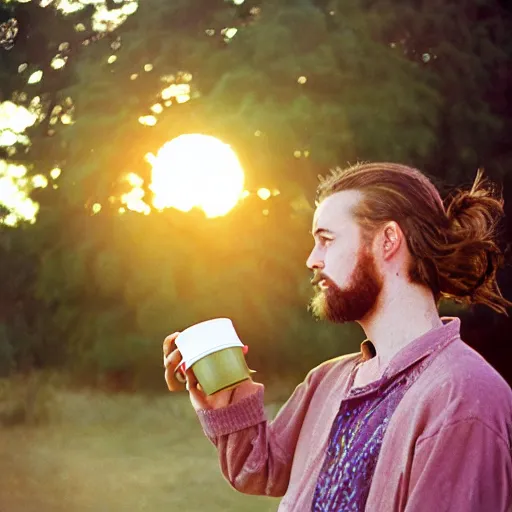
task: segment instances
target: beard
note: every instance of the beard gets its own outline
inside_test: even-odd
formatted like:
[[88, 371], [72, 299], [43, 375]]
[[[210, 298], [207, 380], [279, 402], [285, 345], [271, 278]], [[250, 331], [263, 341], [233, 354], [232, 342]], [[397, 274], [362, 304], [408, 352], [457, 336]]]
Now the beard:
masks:
[[317, 288], [315, 295], [311, 300], [308, 308], [317, 319], [329, 321], [335, 323], [342, 323], [360, 321], [369, 315], [375, 308], [383, 285], [382, 280], [377, 268], [374, 257], [365, 246], [362, 246], [358, 253], [356, 266], [352, 274], [349, 286], [343, 290], [320, 272], [315, 277], [312, 282], [317, 283], [324, 279], [328, 285], [327, 289]]

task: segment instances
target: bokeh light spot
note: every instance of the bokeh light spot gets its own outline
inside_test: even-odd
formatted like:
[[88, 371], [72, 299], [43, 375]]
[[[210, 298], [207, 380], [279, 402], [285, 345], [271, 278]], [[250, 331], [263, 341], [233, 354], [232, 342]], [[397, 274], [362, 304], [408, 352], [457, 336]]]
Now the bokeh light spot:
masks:
[[190, 84], [172, 84], [161, 91], [161, 96], [163, 100], [168, 100], [172, 98], [176, 98], [176, 100], [179, 104], [178, 98], [190, 98]]
[[73, 123], [73, 120], [70, 114], [63, 114], [60, 119], [61, 119], [61, 123], [65, 125], [68, 125]]
[[150, 109], [153, 113], [158, 114], [162, 113], [163, 111], [163, 106], [159, 103], [152, 105]]
[[50, 175], [54, 180], [58, 178], [61, 174], [61, 169], [57, 167], [55, 167], [50, 171]]
[[56, 70], [61, 69], [65, 66], [67, 59], [59, 56], [57, 56], [53, 58], [51, 63], [51, 67]]
[[48, 179], [43, 175], [39, 174], [32, 177], [32, 184], [34, 188], [46, 188], [48, 184]]
[[148, 115], [146, 116], [140, 116], [139, 119], [139, 123], [146, 126], [155, 126], [157, 122], [156, 116]]
[[27, 82], [29, 84], [35, 84], [40, 82], [43, 76], [43, 71], [39, 70], [31, 74]]
[[257, 192], [258, 197], [260, 197], [260, 199], [265, 200], [269, 199], [271, 196], [272, 195], [269, 189], [265, 188], [260, 188]]
[[232, 39], [236, 34], [238, 31], [238, 29], [233, 27], [230, 27], [222, 30], [222, 34], [228, 39]]

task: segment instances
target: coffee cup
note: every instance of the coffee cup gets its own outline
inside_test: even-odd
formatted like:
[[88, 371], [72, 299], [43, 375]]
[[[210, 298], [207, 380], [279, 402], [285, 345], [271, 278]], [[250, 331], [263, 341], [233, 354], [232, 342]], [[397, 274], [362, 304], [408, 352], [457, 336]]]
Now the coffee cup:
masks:
[[241, 342], [231, 320], [227, 318], [216, 318], [195, 324], [181, 332], [176, 339], [175, 343], [182, 356], [182, 361], [175, 370], [175, 376], [178, 381], [185, 382], [185, 372], [191, 369], [206, 395], [211, 395], [220, 391], [233, 388], [250, 377], [254, 371], [248, 368], [245, 358], [248, 347]]

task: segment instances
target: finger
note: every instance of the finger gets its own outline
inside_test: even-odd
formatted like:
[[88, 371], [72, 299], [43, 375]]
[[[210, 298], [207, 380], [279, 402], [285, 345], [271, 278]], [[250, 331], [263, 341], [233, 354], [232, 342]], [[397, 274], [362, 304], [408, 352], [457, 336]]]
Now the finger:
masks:
[[186, 389], [185, 388], [184, 384], [179, 382], [175, 377], [174, 372], [167, 368], [165, 371], [165, 380], [170, 391], [180, 391], [184, 389]]
[[181, 378], [182, 374], [177, 370], [179, 359], [177, 364], [176, 358], [173, 362], [170, 361], [173, 354], [171, 354], [168, 358], [167, 364], [165, 368], [165, 379], [167, 383], [168, 387], [171, 391], [184, 389], [186, 381], [187, 380], [183, 381], [178, 378], [178, 373]]
[[178, 331], [168, 336], [164, 339], [163, 346], [163, 350], [164, 356], [168, 356], [171, 352], [175, 347], [175, 340], [178, 336], [181, 333]]
[[169, 391], [176, 391], [184, 389], [183, 383], [178, 380], [175, 373], [176, 369], [181, 362], [182, 358], [181, 353], [177, 349], [172, 352], [166, 357], [164, 357], [165, 378]]
[[192, 370], [188, 369], [185, 373], [186, 379], [186, 389], [189, 390], [196, 389], [198, 382]]
[[166, 337], [163, 343], [163, 351], [164, 355], [168, 355], [176, 348], [175, 341], [176, 339], [180, 333], [176, 332]]
[[193, 376], [187, 376], [187, 381], [186, 388], [189, 393], [192, 402], [195, 408], [200, 407], [198, 408], [203, 409], [208, 408], [208, 397], [199, 383]]
[[206, 394], [203, 389], [198, 382], [196, 384], [191, 386], [190, 384], [186, 384], [186, 388], [192, 396], [198, 400], [203, 400], [206, 398]]
[[169, 367], [177, 367], [180, 363], [182, 360], [182, 356], [179, 350], [177, 349], [173, 351], [167, 356], [164, 356], [164, 367], [168, 368]]

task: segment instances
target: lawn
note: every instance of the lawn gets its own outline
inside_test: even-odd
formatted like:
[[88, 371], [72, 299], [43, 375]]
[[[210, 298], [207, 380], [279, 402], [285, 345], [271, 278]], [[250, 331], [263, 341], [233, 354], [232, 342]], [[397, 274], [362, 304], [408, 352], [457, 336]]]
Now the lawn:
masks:
[[135, 395], [111, 395], [95, 392], [83, 392], [55, 391], [49, 406], [49, 419], [38, 426], [19, 425], [0, 428], [0, 512], [92, 512], [141, 511], [228, 512], [233, 511], [268, 512], [277, 510], [279, 499], [248, 496], [235, 492], [221, 476], [215, 449], [204, 436], [186, 394], [170, 394], [163, 397], [151, 398]]

